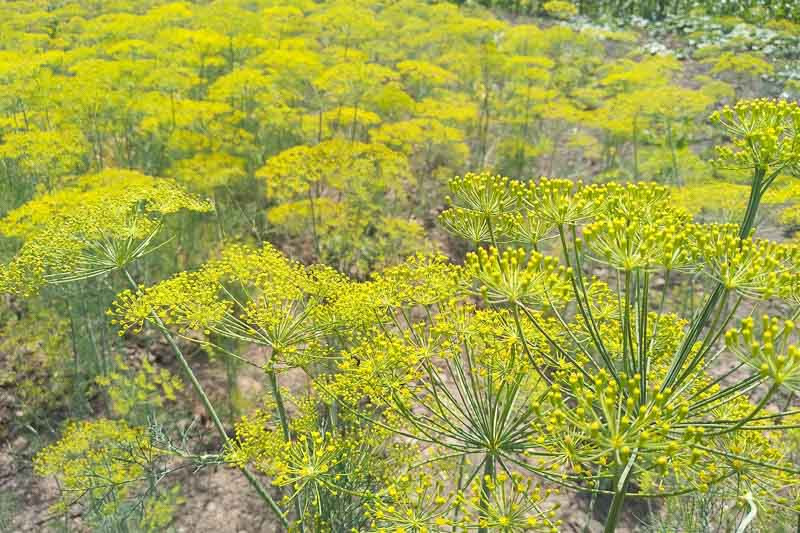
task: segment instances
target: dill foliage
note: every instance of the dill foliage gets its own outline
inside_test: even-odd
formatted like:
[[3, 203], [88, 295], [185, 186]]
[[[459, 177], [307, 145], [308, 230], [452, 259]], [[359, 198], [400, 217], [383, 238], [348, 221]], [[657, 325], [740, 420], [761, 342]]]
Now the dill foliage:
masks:
[[[188, 500], [173, 475], [223, 467], [244, 478], [276, 530], [298, 532], [555, 532], [575, 528], [573, 503], [587, 501], [586, 532], [596, 519], [611, 533], [632, 518], [638, 503], [647, 502], [649, 521], [683, 504], [725, 510], [715, 527], [770, 529], [774, 517], [794, 523], [800, 510], [799, 423], [795, 394], [800, 393], [800, 247], [790, 231], [800, 220], [800, 107], [789, 99], [755, 98], [769, 78], [789, 74], [764, 51], [704, 46], [694, 72], [673, 53], [650, 53], [632, 28], [592, 24], [585, 17], [599, 12], [660, 19], [688, 2], [482, 1], [478, 2], [243, 0], [146, 2], [6, 2], [0, 10], [0, 393], [12, 392], [13, 425], [0, 428], [1, 437], [35, 434], [34, 473], [56, 480], [60, 496], [43, 521], [79, 516], [92, 529], [114, 531], [167, 531]], [[787, 2], [749, 2], [747, 17], [799, 17]], [[482, 3], [548, 19], [510, 22], [479, 7]], [[743, 2], [690, 3], [727, 16]], [[783, 36], [798, 27], [785, 19], [771, 24]], [[771, 89], [793, 95], [797, 80]], [[786, 226], [780, 240], [764, 221]]]

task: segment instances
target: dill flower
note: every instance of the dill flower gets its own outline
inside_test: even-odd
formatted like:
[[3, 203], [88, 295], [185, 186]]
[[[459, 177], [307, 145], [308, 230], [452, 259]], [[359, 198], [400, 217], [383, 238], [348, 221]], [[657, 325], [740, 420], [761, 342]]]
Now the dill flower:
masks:
[[[492, 221], [482, 213], [461, 207], [453, 207], [441, 213], [439, 220], [448, 231], [474, 244], [493, 242], [504, 242], [515, 237], [512, 233], [516, 230], [517, 226], [509, 215], [501, 216]], [[527, 236], [519, 232], [522, 238]]]
[[92, 421], [73, 422], [68, 425], [60, 440], [44, 448], [34, 457], [34, 471], [40, 476], [56, 476], [63, 491], [62, 499], [58, 506], [63, 510], [85, 497], [97, 502], [101, 502], [103, 514], [111, 514], [126, 496], [134, 491], [138, 482], [140, 486], [147, 483], [147, 470], [161, 453], [151, 445], [146, 429], [130, 426], [123, 421], [100, 419]]
[[509, 179], [505, 177], [494, 175], [485, 172], [480, 174], [469, 173], [462, 177], [455, 177], [447, 183], [452, 196], [448, 198], [449, 202], [455, 206], [480, 214], [488, 219], [517, 210], [517, 199], [508, 193]]
[[500, 235], [508, 234], [511, 241], [536, 248], [541, 241], [549, 237], [553, 229], [553, 227], [551, 223], [540, 218], [533, 212], [529, 210], [524, 210], [517, 214], [507, 222], [508, 228], [503, 228]]
[[436, 482], [430, 473], [401, 474], [376, 495], [375, 501], [368, 504], [367, 515], [370, 519], [371, 531], [379, 533], [401, 530], [415, 533], [445, 531], [456, 524], [452, 517], [453, 505], [453, 497], [440, 482]]
[[780, 293], [788, 280], [793, 267], [797, 262], [799, 250], [796, 246], [776, 243], [768, 240], [758, 239], [743, 239], [739, 237], [739, 228], [735, 225], [703, 225], [693, 227], [693, 255], [705, 274], [722, 285], [726, 289], [750, 298], [769, 298]]
[[696, 263], [691, 255], [690, 246], [691, 229], [681, 221], [670, 220], [668, 217], [653, 225], [640, 218], [628, 219], [621, 218], [601, 220], [584, 226], [582, 235], [587, 248], [592, 252], [595, 260], [627, 272], [644, 269], [689, 270]]
[[424, 376], [422, 364], [427, 355], [424, 349], [412, 346], [405, 340], [386, 336], [377, 331], [370, 331], [356, 346], [342, 354], [338, 366], [340, 372], [330, 378], [327, 388], [349, 404], [354, 405], [366, 398], [375, 403], [408, 405], [412, 393], [408, 386]]
[[443, 225], [455, 234], [475, 244], [490, 242], [506, 241], [509, 237], [508, 233], [513, 226], [511, 218], [518, 210], [518, 202], [509, 192], [509, 178], [483, 172], [479, 174], [470, 173], [453, 178], [447, 183], [451, 195], [446, 198], [451, 207], [442, 213], [439, 218]]
[[793, 391], [800, 391], [800, 349], [794, 344], [790, 343], [796, 328], [795, 323], [790, 320], [781, 321], [773, 317], [763, 316], [761, 321], [760, 334], [755, 331], [755, 320], [751, 317], [742, 320], [740, 327], [726, 332], [725, 339], [727, 346], [744, 362], [758, 372], [763, 377], [778, 385]]
[[487, 475], [482, 485], [474, 485], [470, 491], [462, 495], [460, 499], [464, 507], [466, 516], [464, 520], [473, 528], [486, 528], [491, 531], [510, 533], [524, 531], [539, 531], [551, 533], [557, 533], [562, 522], [555, 517], [558, 504], [548, 504], [547, 499], [558, 490], [546, 489], [525, 478], [518, 471], [510, 474], [500, 473], [493, 478]]
[[177, 328], [180, 334], [196, 331], [272, 347], [275, 353], [281, 353], [284, 362], [300, 356], [300, 352], [313, 353], [313, 344], [336, 324], [336, 317], [328, 302], [334, 287], [341, 291], [344, 280], [338, 276], [331, 276], [326, 269], [308, 269], [288, 259], [268, 243], [259, 249], [236, 245], [226, 248], [219, 259], [210, 261], [197, 271], [181, 273], [154, 285], [120, 293], [109, 314], [120, 327], [120, 335], [130, 328], [137, 332], [155, 313], [166, 325]]
[[369, 290], [374, 294], [381, 294], [381, 304], [390, 307], [399, 307], [419, 305], [428, 306], [447, 301], [454, 297], [463, 278], [463, 273], [461, 269], [451, 264], [444, 256], [436, 254], [418, 254], [408, 258], [400, 264], [386, 268], [381, 272], [374, 275]]
[[620, 184], [612, 182], [594, 190], [594, 194], [602, 198], [603, 207], [598, 217], [606, 219], [617, 219], [622, 218], [632, 222], [645, 221], [655, 225], [665, 225], [686, 222], [690, 221], [689, 213], [675, 205], [670, 194], [670, 189], [660, 184], [648, 182], [630, 184]]
[[537, 252], [526, 253], [524, 249], [506, 250], [502, 254], [492, 246], [488, 251], [482, 248], [475, 253], [467, 254], [465, 270], [475, 281], [477, 288], [470, 289], [476, 294], [482, 295], [492, 304], [508, 302], [526, 304], [546, 303], [550, 301], [559, 302], [569, 297], [571, 290], [569, 280], [570, 272], [568, 268], [559, 265], [556, 258], [545, 256]]
[[[493, 247], [468, 254], [465, 264], [469, 293], [478, 295], [506, 321], [503, 327], [481, 327], [480, 340], [464, 340], [466, 355], [446, 359], [457, 395], [446, 395], [441, 370], [428, 370], [428, 384], [414, 390], [421, 408], [400, 410], [420, 438], [433, 441], [451, 450], [481, 454], [488, 475], [471, 489], [479, 527], [500, 527], [513, 521], [507, 516], [492, 525], [487, 493], [499, 477], [493, 468], [509, 464], [529, 473], [574, 489], [601, 492], [605, 482], [613, 479], [614, 502], [607, 524], [614, 524], [624, 495], [668, 496], [689, 491], [705, 493], [713, 486], [738, 499], [746, 492], [756, 501], [782, 482], [790, 487], [797, 484], [797, 473], [765, 435], [780, 428], [769, 415], [760, 415], [780, 384], [796, 389], [795, 349], [775, 324], [763, 324], [763, 338], [756, 343], [753, 325], [745, 320], [741, 330], [727, 333], [727, 350], [738, 353], [743, 362], [717, 378], [708, 369], [725, 351], [718, 343], [744, 298], [797, 300], [797, 246], [752, 238], [755, 214], [770, 177], [764, 174], [754, 190], [742, 224], [693, 224], [689, 212], [673, 205], [668, 188], [652, 184], [586, 186], [566, 180], [542, 179], [539, 183], [503, 182], [503, 189], [520, 200], [518, 212], [495, 214], [495, 220], [520, 226], [535, 218], [542, 229], [529, 243], [535, 251], [516, 250], [495, 237]], [[713, 288], [702, 307], [690, 320], [666, 309], [670, 274], [702, 273]], [[500, 411], [515, 414], [487, 430], [481, 424], [481, 396], [486, 393], [495, 398]], [[556, 228], [561, 246], [548, 256], [535, 247], [546, 229]], [[615, 283], [590, 278], [594, 265], [608, 265], [618, 271]], [[651, 294], [655, 272], [664, 272], [661, 302], [653, 305]], [[525, 430], [517, 430], [512, 438], [500, 438], [510, 420], [525, 420]], [[503, 386], [524, 396], [527, 411], [504, 395]], [[536, 378], [517, 380], [515, 357]], [[735, 371], [756, 370], [737, 382], [726, 381]], [[476, 380], [460, 388], [461, 371]], [[764, 395], [753, 394], [763, 383], [770, 387]], [[484, 349], [484, 343], [494, 344], [499, 350]], [[470, 338], [459, 329], [459, 339]], [[748, 432], [759, 432], [748, 441]]]
[[[143, 214], [166, 215], [185, 210], [203, 212], [212, 210], [212, 204], [189, 193], [170, 179], [153, 177], [135, 171], [120, 169], [107, 169], [98, 173], [84, 175], [76, 178], [60, 189], [40, 195], [20, 207], [9, 212], [0, 222], [0, 234], [27, 239], [39, 234], [45, 228], [52, 227], [54, 219], [79, 220], [83, 223], [88, 234], [95, 232], [112, 233], [119, 230], [124, 236], [131, 230], [125, 225], [131, 213], [141, 210]], [[142, 220], [139, 231], [146, 232], [151, 228]]]
[[775, 174], [786, 168], [797, 174], [800, 159], [800, 138], [797, 133], [800, 129], [800, 107], [797, 103], [784, 100], [763, 99], [738, 101], [734, 106], [727, 106], [711, 115], [711, 121], [724, 129], [731, 138], [732, 146], [718, 148], [718, 163], [733, 168], [770, 168]]
[[169, 180], [151, 177], [130, 171], [107, 170], [101, 173], [79, 178], [73, 186], [38, 197], [8, 214], [0, 223], [0, 233], [23, 240], [22, 247], [14, 258], [0, 268], [0, 291], [30, 295], [47, 283], [63, 283], [94, 277], [122, 268], [160, 246], [154, 242], [164, 216], [183, 210], [204, 212], [213, 209], [210, 204], [191, 195]]
[[562, 226], [583, 221], [590, 218], [601, 208], [602, 204], [594, 194], [601, 189], [594, 185], [585, 185], [581, 182], [574, 182], [563, 179], [551, 179], [542, 177], [538, 183], [532, 181], [525, 185], [519, 182], [512, 182], [509, 187], [514, 196], [535, 216], [553, 225]]

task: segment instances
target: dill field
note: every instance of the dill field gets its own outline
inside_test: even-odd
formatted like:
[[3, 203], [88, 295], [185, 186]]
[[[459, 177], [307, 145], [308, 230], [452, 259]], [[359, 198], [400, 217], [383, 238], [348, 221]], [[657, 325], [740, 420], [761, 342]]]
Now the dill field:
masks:
[[800, 0], [19, 0], [0, 3], [0, 532], [345, 533], [707, 533], [800, 532]]

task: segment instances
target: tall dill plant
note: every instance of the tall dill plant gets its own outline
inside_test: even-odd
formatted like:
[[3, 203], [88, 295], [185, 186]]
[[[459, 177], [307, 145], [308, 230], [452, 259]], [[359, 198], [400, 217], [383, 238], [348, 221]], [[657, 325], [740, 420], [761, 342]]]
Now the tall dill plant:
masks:
[[[749, 205], [740, 224], [695, 224], [688, 213], [674, 205], [667, 188], [648, 183], [589, 185], [554, 178], [525, 183], [480, 173], [451, 180], [452, 207], [441, 215], [444, 226], [477, 246], [460, 267], [441, 257], [417, 256], [357, 283], [328, 268], [293, 263], [269, 245], [258, 248], [234, 245], [196, 271], [180, 273], [150, 287], [136, 286], [119, 295], [110, 314], [123, 331], [137, 331], [150, 322], [167, 335], [225, 350], [230, 357], [262, 368], [271, 392], [262, 409], [239, 420], [235, 440], [225, 436], [224, 458], [234, 466], [264, 472], [283, 495], [277, 502], [266, 499], [281, 521], [292, 529], [315, 531], [554, 531], [561, 525], [545, 482], [607, 498], [606, 532], [616, 529], [627, 497], [659, 498], [711, 491], [745, 504], [741, 527], [773, 507], [795, 508], [800, 473], [787, 457], [782, 432], [796, 426], [797, 411], [771, 408], [781, 387], [794, 390], [800, 382], [800, 351], [794, 346], [795, 319], [751, 318], [766, 301], [800, 303], [799, 248], [754, 237], [753, 228], [761, 198], [780, 173], [797, 171], [799, 108], [786, 102], [746, 101], [713, 117], [731, 135], [731, 146], [720, 149], [720, 164], [749, 169], [753, 175]], [[673, 310], [674, 287], [688, 275], [705, 277], [703, 306], [690, 317]], [[302, 376], [301, 385], [288, 390], [278, 377], [289, 370]], [[739, 363], [718, 372], [733, 355]], [[193, 379], [211, 414], [214, 410]]]
[[[511, 316], [520, 357], [526, 357], [541, 380], [537, 391], [526, 396], [535, 411], [522, 427], [500, 433], [503, 439], [484, 447], [484, 471], [490, 478], [499, 463], [505, 469], [522, 469], [568, 487], [611, 497], [604, 530], [615, 531], [626, 497], [656, 498], [716, 490], [750, 506], [742, 524], [753, 520], [759, 508], [780, 505], [794, 506], [799, 472], [782, 452], [781, 433], [794, 426], [795, 410], [777, 411], [771, 404], [782, 387], [795, 392], [800, 374], [800, 356], [794, 343], [796, 310], [790, 318], [752, 318], [766, 301], [784, 300], [796, 307], [799, 251], [795, 244], [781, 244], [754, 237], [754, 224], [762, 197], [779, 174], [798, 171], [800, 108], [784, 101], [744, 101], [711, 116], [731, 138], [731, 145], [719, 148], [719, 164], [752, 172], [748, 205], [740, 224], [694, 224], [685, 211], [674, 206], [667, 189], [657, 185], [590, 185], [550, 179], [524, 183], [484, 174], [453, 179], [451, 185], [453, 207], [442, 216], [451, 231], [479, 245], [466, 259], [469, 289], [491, 308], [504, 310]], [[701, 274], [706, 280], [703, 305], [691, 317], [669, 312], [671, 285], [687, 274]], [[493, 401], [506, 410], [509, 405], [498, 391]], [[463, 413], [478, 415], [475, 405], [466, 402]], [[731, 368], [723, 367], [732, 357], [740, 362]], [[556, 244], [543, 255], [549, 236]], [[436, 397], [450, 395], [442, 385]], [[606, 272], [603, 282], [592, 274]]]
[[[740, 224], [698, 224], [672, 201], [668, 188], [650, 183], [591, 185], [547, 178], [526, 183], [480, 173], [451, 180], [452, 207], [441, 215], [443, 226], [477, 246], [460, 267], [441, 257], [414, 257], [359, 284], [321, 266], [307, 267], [289, 261], [273, 248], [230, 247], [201, 269], [119, 295], [112, 314], [123, 330], [137, 330], [157, 316], [165, 328], [201, 344], [219, 346], [222, 338], [237, 342], [230, 356], [263, 368], [271, 393], [262, 410], [241, 419], [225, 455], [232, 464], [257, 468], [282, 490], [281, 516], [296, 529], [391, 531], [551, 531], [559, 529], [556, 507], [542, 481], [607, 499], [606, 532], [617, 528], [626, 498], [661, 498], [710, 491], [744, 504], [743, 527], [766, 509], [797, 506], [798, 471], [788, 458], [782, 432], [796, 426], [797, 411], [771, 409], [780, 388], [795, 389], [800, 378], [800, 354], [794, 345], [795, 319], [751, 318], [766, 301], [798, 302], [797, 247], [754, 237], [753, 226], [761, 199], [779, 173], [797, 170], [799, 109], [793, 104], [760, 100], [741, 103], [714, 116], [731, 136], [732, 146], [720, 149], [720, 164], [749, 169], [753, 175], [749, 205]], [[691, 317], [674, 309], [676, 288], [688, 276], [704, 276], [703, 304]], [[292, 391], [280, 386], [279, 373], [292, 370], [304, 375], [304, 385]], [[265, 354], [267, 362], [251, 360], [252, 352]], [[739, 362], [723, 369], [732, 356]]]
[[[0, 232], [21, 241], [17, 253], [7, 262], [0, 265], [0, 292], [29, 298], [48, 286], [69, 286], [115, 273], [121, 274], [133, 288], [139, 286], [130, 272], [134, 264], [167, 243], [159, 237], [165, 221], [177, 212], [208, 212], [214, 208], [210, 203], [188, 193], [169, 179], [155, 178], [131, 171], [113, 169], [81, 177], [74, 185], [55, 192], [43, 194], [9, 213], [0, 222]], [[79, 444], [71, 453], [57, 461], [59, 447], [70, 447], [69, 434], [61, 442], [44, 450], [39, 457], [40, 472], [44, 474], [59, 473], [68, 488], [78, 494], [75, 502], [88, 495], [103, 500], [122, 486], [137, 480], [119, 476], [96, 483], [97, 479], [90, 469], [70, 467], [70, 460], [85, 452], [93, 461], [98, 459], [91, 451], [92, 446]], [[228, 435], [209, 399], [174, 338], [157, 315], [150, 318], [160, 328], [224, 442], [228, 442]], [[244, 474], [266, 502], [277, 510], [277, 505], [261, 484], [247, 469], [242, 468]], [[111, 455], [102, 458], [115, 465], [126, 460]], [[113, 440], [114, 431], [105, 431], [102, 439]], [[97, 428], [103, 428], [101, 419]]]

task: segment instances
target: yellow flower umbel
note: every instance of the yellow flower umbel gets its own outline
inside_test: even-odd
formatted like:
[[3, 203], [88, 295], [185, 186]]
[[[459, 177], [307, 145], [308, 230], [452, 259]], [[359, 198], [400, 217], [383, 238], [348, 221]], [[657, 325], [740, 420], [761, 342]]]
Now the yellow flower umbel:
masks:
[[[800, 140], [797, 135], [800, 130], [800, 107], [797, 103], [784, 100], [771, 100], [766, 98], [740, 101], [732, 107], [728, 106], [712, 114], [711, 121], [721, 126], [731, 138], [732, 147], [719, 147], [719, 164], [735, 168], [759, 168], [768, 169], [776, 175], [786, 169], [793, 169], [796, 173], [800, 159]], [[764, 183], [768, 186], [774, 176]]]
[[690, 231], [682, 220], [671, 219], [667, 216], [654, 223], [641, 218], [628, 219], [620, 218], [608, 220], [600, 220], [586, 226], [583, 231], [583, 237], [587, 247], [596, 261], [605, 263], [617, 269], [628, 272], [639, 269], [652, 270], [690, 270], [694, 262], [690, 255], [688, 245]]
[[751, 191], [746, 212], [741, 225], [740, 237], [744, 238], [748, 236], [753, 226], [760, 201], [774, 180], [783, 173], [790, 174], [796, 177], [800, 174], [800, 106], [796, 103], [782, 100], [757, 99], [741, 101], [732, 107], [727, 107], [711, 115], [712, 122], [721, 126], [731, 138], [731, 146], [718, 147], [718, 165], [724, 168], [743, 169], [752, 169]]
[[510, 183], [510, 189], [520, 202], [530, 210], [530, 216], [534, 216], [556, 226], [562, 226], [578, 223], [589, 219], [597, 212], [601, 205], [593, 195], [598, 186], [586, 186], [581, 182], [576, 183], [566, 179], [552, 179], [543, 177], [537, 182], [531, 181], [526, 185], [516, 181]]
[[509, 179], [484, 172], [480, 174], [469, 173], [462, 177], [456, 177], [447, 182], [451, 195], [447, 199], [451, 207], [440, 215], [440, 221], [451, 231], [474, 244], [489, 242], [507, 241], [509, 231], [512, 226], [512, 217], [516, 214], [519, 208], [517, 201], [508, 194]]
[[377, 533], [387, 533], [401, 530], [410, 533], [431, 533], [450, 530], [449, 528], [457, 525], [452, 517], [453, 506], [452, 495], [441, 483], [435, 483], [433, 475], [426, 472], [422, 473], [415, 472], [411, 475], [405, 474], [399, 476], [375, 497], [375, 502], [368, 506], [371, 530]]
[[465, 510], [464, 522], [471, 529], [483, 528], [488, 531], [505, 533], [528, 532], [538, 532], [557, 533], [562, 522], [555, 518], [558, 505], [546, 502], [551, 495], [558, 493], [558, 489], [544, 489], [519, 473], [515, 472], [511, 474], [500, 473], [493, 477], [489, 476], [483, 480], [482, 489], [476, 486], [466, 493], [458, 496]]
[[219, 259], [211, 261], [195, 272], [183, 272], [155, 285], [119, 294], [111, 314], [124, 332], [129, 329], [140, 330], [145, 321], [151, 320], [154, 312], [167, 325], [176, 328], [181, 335], [194, 331], [267, 346], [287, 357], [310, 345], [333, 326], [335, 318], [327, 301], [346, 282], [337, 275], [331, 276], [326, 269], [307, 269], [287, 258], [266, 243], [260, 250], [238, 245], [225, 249]]
[[493, 247], [488, 250], [481, 248], [475, 253], [470, 253], [466, 259], [466, 269], [477, 285], [472, 291], [483, 296], [490, 303], [532, 304], [563, 301], [572, 291], [569, 282], [570, 270], [558, 264], [556, 258], [544, 256], [535, 251], [527, 255], [524, 249], [506, 250], [501, 254]]
[[155, 241], [163, 217], [182, 210], [211, 211], [212, 205], [187, 193], [172, 181], [143, 175], [133, 171], [108, 170], [80, 178], [72, 186], [38, 197], [8, 214], [0, 223], [0, 233], [23, 240], [22, 247], [11, 261], [0, 268], [0, 292], [11, 292], [29, 295], [47, 283], [64, 283], [94, 277], [122, 268], [158, 247]]
[[[740, 157], [755, 169], [747, 208], [740, 224], [693, 224], [688, 212], [674, 205], [667, 189], [654, 183], [585, 185], [567, 180], [542, 179], [538, 183], [496, 179], [492, 205], [520, 205], [516, 212], [496, 212], [487, 218], [510, 225], [509, 234], [532, 217], [557, 230], [559, 242], [548, 255], [529, 243], [533, 251], [513, 248], [494, 238], [492, 247], [467, 255], [465, 269], [470, 293], [484, 295], [484, 304], [504, 313], [512, 335], [484, 328], [482, 341], [507, 348], [506, 361], [524, 361], [537, 378], [518, 380], [512, 365], [481, 369], [475, 343], [463, 341], [467, 356], [453, 355], [445, 367], [455, 375], [448, 395], [439, 369], [431, 370], [417, 409], [406, 408], [406, 417], [424, 437], [448, 449], [481, 453], [485, 470], [478, 500], [479, 527], [503, 527], [493, 522], [487, 494], [498, 478], [496, 466], [508, 464], [572, 489], [614, 493], [605, 531], [616, 527], [626, 495], [665, 496], [686, 492], [708, 492], [713, 486], [736, 498], [773, 491], [782, 483], [795, 487], [800, 481], [800, 474], [772, 445], [768, 434], [786, 429], [765, 408], [780, 384], [794, 390], [800, 382], [800, 353], [786, 341], [794, 325], [765, 321], [761, 338], [756, 342], [753, 323], [745, 320], [740, 331], [727, 334], [727, 349], [719, 342], [745, 299], [798, 301], [798, 248], [753, 237], [759, 202], [779, 169], [795, 168], [798, 112], [794, 104], [755, 102], [724, 113], [730, 130], [740, 136]], [[699, 308], [687, 313], [674, 286], [688, 274], [703, 300]], [[483, 395], [488, 393], [500, 413], [525, 422], [525, 430], [503, 431], [510, 419], [485, 414]], [[739, 366], [714, 374], [715, 363], [732, 350], [743, 360]], [[473, 374], [499, 381], [467, 381]], [[505, 394], [505, 386], [515, 390], [514, 401]], [[528, 411], [518, 406], [522, 396]], [[464, 358], [470, 365], [456, 366]]]
[[800, 250], [794, 245], [779, 244], [771, 241], [760, 239], [741, 239], [738, 235], [738, 228], [734, 225], [703, 225], [693, 227], [692, 254], [696, 263], [701, 265], [704, 273], [722, 285], [725, 290], [738, 293], [751, 298], [768, 298], [781, 292], [786, 283], [790, 282], [791, 274], [800, 257]]
[[755, 320], [751, 317], [744, 319], [739, 329], [733, 329], [726, 332], [725, 339], [727, 345], [740, 359], [759, 373], [763, 379], [793, 391], [800, 391], [800, 349], [794, 344], [790, 344], [796, 327], [794, 321], [788, 320], [781, 323], [778, 319], [765, 316], [761, 319], [760, 336], [755, 330]]
[[161, 453], [151, 445], [145, 429], [129, 426], [123, 421], [100, 419], [94, 421], [74, 422], [69, 425], [60, 440], [39, 452], [34, 459], [34, 470], [39, 476], [56, 476], [62, 491], [62, 501], [58, 504], [64, 509], [84, 498], [92, 500], [102, 506], [101, 513], [111, 514], [126, 496], [147, 485], [146, 472]]

